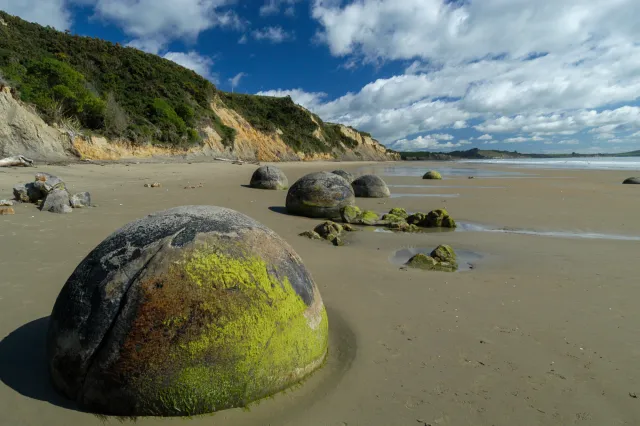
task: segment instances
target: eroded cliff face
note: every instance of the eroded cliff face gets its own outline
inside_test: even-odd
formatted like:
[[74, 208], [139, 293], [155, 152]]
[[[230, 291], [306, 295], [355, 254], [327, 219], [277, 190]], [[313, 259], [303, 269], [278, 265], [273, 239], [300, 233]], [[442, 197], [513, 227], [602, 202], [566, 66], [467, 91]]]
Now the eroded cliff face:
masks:
[[66, 159], [74, 155], [73, 147], [69, 136], [63, 132], [46, 124], [32, 109], [15, 99], [11, 89], [7, 86], [0, 86], [0, 157], [7, 157], [17, 155], [22, 155], [38, 161], [58, 161]]
[[224, 146], [221, 136], [210, 126], [199, 129], [204, 136], [202, 146], [185, 149], [159, 147], [151, 145], [135, 146], [126, 141], [108, 140], [104, 137], [75, 134], [48, 125], [29, 107], [14, 98], [9, 87], [0, 87], [0, 156], [24, 155], [37, 161], [66, 161], [75, 159], [96, 160], [119, 160], [123, 159], [180, 156], [190, 159], [212, 157], [220, 157], [253, 161], [264, 161], [268, 162], [285, 161], [344, 160], [373, 160], [377, 161], [400, 160], [399, 155], [387, 152], [386, 148], [371, 137], [365, 136], [345, 126], [340, 126], [342, 133], [356, 142], [352, 148], [340, 144], [338, 148], [329, 149], [319, 125], [313, 135], [325, 144], [328, 152], [321, 152], [309, 154], [292, 150], [283, 140], [279, 130], [272, 134], [262, 132], [254, 128], [242, 116], [219, 101], [212, 102], [211, 107], [224, 124], [236, 130], [235, 140], [232, 148]]

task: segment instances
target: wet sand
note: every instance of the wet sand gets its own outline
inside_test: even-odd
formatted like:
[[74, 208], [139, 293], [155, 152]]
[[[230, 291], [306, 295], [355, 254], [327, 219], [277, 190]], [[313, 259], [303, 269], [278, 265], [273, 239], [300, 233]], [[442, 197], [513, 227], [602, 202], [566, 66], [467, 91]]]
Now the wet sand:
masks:
[[[43, 348], [48, 316], [61, 287], [82, 258], [111, 232], [132, 220], [161, 209], [190, 204], [213, 204], [238, 210], [269, 226], [294, 246], [318, 284], [329, 313], [331, 340], [328, 364], [299, 388], [264, 401], [248, 410], [234, 409], [191, 419], [139, 418], [139, 425], [307, 425], [311, 426], [490, 425], [640, 425], [640, 343], [639, 276], [640, 242], [609, 239], [586, 239], [507, 233], [462, 231], [418, 234], [398, 234], [364, 231], [350, 234], [344, 248], [299, 237], [298, 233], [312, 228], [318, 221], [283, 214], [286, 193], [246, 188], [255, 165], [195, 164], [83, 165], [40, 167], [33, 169], [0, 169], [0, 198], [10, 198], [13, 184], [31, 181], [36, 170], [61, 176], [73, 191], [90, 190], [98, 207], [61, 215], [40, 212], [32, 205], [17, 205], [15, 216], [0, 216], [0, 425], [86, 425], [119, 424], [117, 419], [106, 419], [78, 411], [49, 387]], [[397, 185], [431, 185], [425, 188], [391, 187], [393, 193], [415, 195], [388, 199], [358, 199], [359, 206], [384, 212], [395, 206], [418, 212], [445, 207], [455, 219], [490, 227], [640, 236], [640, 193], [636, 187], [619, 184], [633, 172], [609, 171], [543, 170], [465, 164], [463, 168], [483, 171], [474, 179], [466, 179], [465, 172], [438, 182], [424, 181], [418, 176], [382, 176], [387, 183]], [[389, 259], [402, 248], [432, 248], [442, 243], [481, 255], [471, 270], [454, 273], [403, 270]], [[321, 163], [281, 164], [291, 183], [307, 172], [343, 168], [352, 172], [376, 170], [380, 165]], [[423, 173], [442, 164], [402, 163]], [[490, 176], [501, 171], [535, 175]], [[162, 188], [145, 188], [143, 184], [160, 181]], [[454, 194], [458, 196], [422, 197], [418, 194]]]

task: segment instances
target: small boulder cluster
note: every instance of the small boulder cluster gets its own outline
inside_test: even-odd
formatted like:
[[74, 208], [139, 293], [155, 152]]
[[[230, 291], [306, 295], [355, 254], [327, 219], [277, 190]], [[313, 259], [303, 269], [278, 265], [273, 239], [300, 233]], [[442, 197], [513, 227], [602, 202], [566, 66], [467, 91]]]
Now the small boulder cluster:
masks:
[[298, 235], [314, 240], [325, 240], [330, 242], [335, 246], [344, 246], [343, 232], [352, 232], [356, 230], [349, 224], [342, 225], [332, 221], [326, 221], [316, 226], [313, 231], [306, 231]]
[[72, 195], [68, 192], [65, 182], [58, 177], [47, 173], [36, 173], [34, 181], [26, 184], [14, 186], [13, 193], [16, 201], [24, 203], [34, 203], [43, 211], [55, 213], [71, 213], [74, 208], [91, 207], [91, 195], [87, 192], [82, 192]]
[[414, 268], [432, 271], [455, 272], [458, 268], [457, 257], [455, 252], [451, 246], [447, 245], [440, 245], [428, 255], [421, 253], [414, 255], [406, 264], [406, 266]]
[[378, 214], [369, 210], [362, 211], [356, 206], [348, 206], [341, 209], [341, 218], [343, 222], [353, 224], [375, 226], [384, 226], [390, 229], [405, 232], [418, 232], [422, 228], [456, 228], [457, 224], [445, 209], [437, 209], [425, 214], [420, 212], [409, 214], [402, 208], [394, 208], [380, 218]]

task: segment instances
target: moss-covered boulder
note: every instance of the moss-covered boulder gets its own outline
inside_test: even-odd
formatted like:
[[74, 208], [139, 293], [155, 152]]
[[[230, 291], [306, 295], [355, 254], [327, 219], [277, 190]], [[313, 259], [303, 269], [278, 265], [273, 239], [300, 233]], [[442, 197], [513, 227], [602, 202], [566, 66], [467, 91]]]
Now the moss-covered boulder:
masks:
[[632, 177], [623, 181], [623, 184], [640, 184], [640, 177]]
[[393, 223], [406, 222], [405, 218], [392, 214], [389, 213], [382, 216], [382, 220], [389, 223]]
[[403, 208], [394, 208], [389, 211], [389, 214], [400, 217], [406, 220], [409, 216], [409, 215], [405, 209]]
[[357, 224], [361, 216], [362, 212], [359, 207], [355, 206], [346, 206], [340, 209], [340, 216], [343, 222], [348, 224], [352, 224], [356, 223]]
[[432, 170], [427, 172], [423, 175], [423, 179], [437, 180], [441, 180], [442, 178], [441, 174], [438, 172], [434, 170]]
[[337, 236], [341, 234], [344, 228], [339, 224], [331, 221], [326, 221], [314, 227], [314, 231], [319, 234], [323, 238], [328, 239], [332, 236]]
[[355, 205], [355, 198], [353, 190], [350, 184], [343, 178], [335, 174], [327, 172], [310, 173], [304, 176], [294, 183], [289, 189], [286, 199], [286, 205], [287, 211], [291, 214], [315, 218], [336, 218], [340, 217], [340, 211], [342, 207]]
[[145, 415], [191, 415], [242, 406], [291, 386], [319, 367], [325, 358], [328, 340], [328, 320], [318, 289], [299, 257], [287, 243], [271, 230], [241, 213], [213, 206], [184, 206], [156, 213], [126, 225], [98, 245], [78, 266], [60, 292], [52, 311], [47, 338], [47, 355], [50, 374], [55, 388], [87, 410], [104, 414], [128, 416]]
[[262, 166], [254, 171], [250, 181], [250, 187], [259, 189], [278, 190], [284, 190], [288, 188], [288, 179], [282, 170], [274, 166]]
[[456, 228], [457, 226], [456, 222], [445, 209], [437, 209], [425, 214], [420, 212], [410, 215], [407, 219], [408, 224], [414, 224], [420, 227], [427, 228], [441, 227], [448, 228]]
[[449, 245], [440, 245], [428, 255], [421, 253], [417, 254], [410, 259], [406, 264], [407, 266], [420, 269], [447, 272], [453, 272], [457, 270], [458, 266], [454, 250]]
[[400, 221], [402, 222], [393, 222], [388, 224], [387, 227], [392, 230], [396, 231], [405, 232], [419, 232], [421, 228], [414, 224], [410, 224], [405, 221]]
[[313, 231], [305, 231], [301, 233], [298, 235], [304, 237], [314, 240], [321, 240], [323, 239], [317, 232]]
[[353, 182], [354, 178], [354, 176], [350, 173], [346, 171], [338, 169], [339, 170], [334, 170], [332, 173], [342, 177], [350, 183]]
[[379, 176], [373, 175], [364, 175], [354, 180], [351, 184], [353, 188], [356, 197], [375, 198], [385, 198], [390, 196], [390, 191], [386, 184]]
[[369, 226], [375, 225], [379, 222], [380, 218], [378, 214], [375, 212], [368, 210], [364, 210], [366, 211], [363, 211], [359, 219], [360, 219], [361, 223], [365, 225], [371, 225]]

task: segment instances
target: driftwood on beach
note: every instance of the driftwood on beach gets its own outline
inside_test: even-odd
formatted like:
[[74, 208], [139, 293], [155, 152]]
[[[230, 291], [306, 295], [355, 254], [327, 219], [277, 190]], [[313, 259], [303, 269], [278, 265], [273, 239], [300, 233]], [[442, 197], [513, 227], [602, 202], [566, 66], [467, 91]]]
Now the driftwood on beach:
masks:
[[260, 165], [260, 162], [256, 161], [251, 161], [237, 160], [222, 158], [218, 157], [214, 157], [214, 160], [218, 161], [229, 162], [233, 164], [242, 165], [246, 163], [249, 164]]
[[0, 167], [20, 167], [18, 166], [30, 167], [34, 165], [34, 161], [28, 158], [21, 155], [10, 157], [0, 159]]

